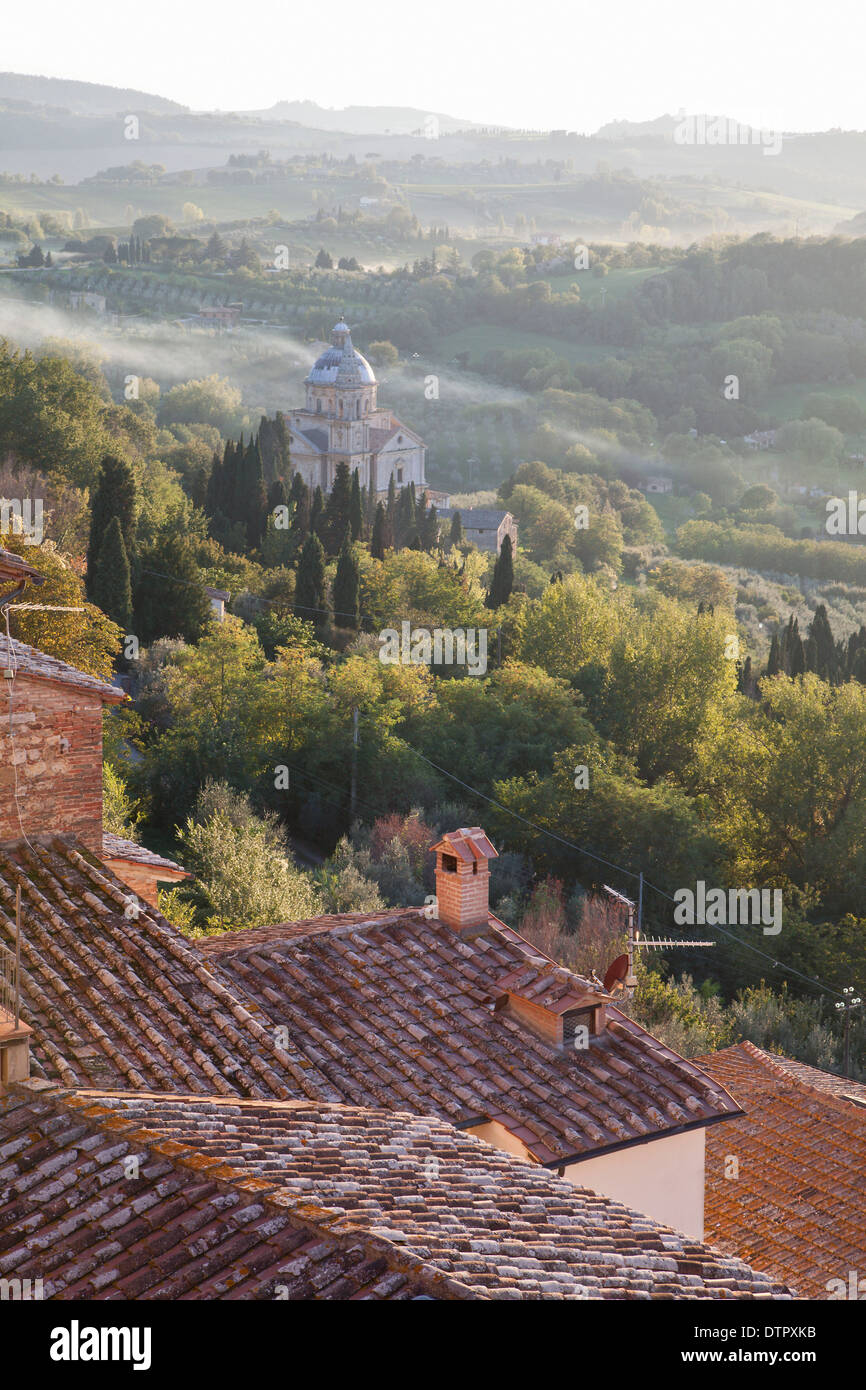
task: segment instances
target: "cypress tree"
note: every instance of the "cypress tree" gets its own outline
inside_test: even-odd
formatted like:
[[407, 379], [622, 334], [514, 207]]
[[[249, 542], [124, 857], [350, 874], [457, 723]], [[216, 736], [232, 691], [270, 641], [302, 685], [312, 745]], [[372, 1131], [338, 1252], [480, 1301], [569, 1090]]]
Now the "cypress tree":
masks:
[[795, 620], [788, 649], [789, 673], [792, 678], [802, 675], [805, 671], [805, 655], [802, 641], [799, 634], [797, 621]]
[[349, 510], [349, 523], [353, 542], [358, 540], [362, 533], [364, 518], [363, 507], [358, 470], [354, 469], [352, 476]]
[[244, 504], [242, 478], [245, 449], [242, 433], [236, 445], [232, 445], [231, 440], [227, 443], [224, 461], [224, 500], [223, 513], [232, 524], [239, 522], [245, 526]]
[[310, 520], [309, 524], [310, 534], [314, 534], [320, 537], [323, 523], [324, 501], [321, 487], [317, 485], [313, 495], [310, 511]]
[[500, 553], [495, 562], [491, 587], [486, 600], [488, 608], [496, 609], [509, 600], [513, 587], [513, 567], [512, 544], [510, 536], [506, 535], [503, 540]]
[[396, 485], [394, 475], [392, 471], [389, 481], [386, 505], [386, 546], [394, 547], [396, 542]]
[[88, 597], [92, 598], [100, 548], [113, 516], [118, 519], [131, 572], [136, 574], [136, 522], [135, 513], [136, 489], [134, 476], [130, 465], [124, 460], [112, 455], [107, 455], [103, 458], [98, 482], [91, 503], [91, 518], [87, 552], [87, 566], [86, 589]]
[[461, 515], [459, 511], [455, 511], [451, 523], [449, 535], [449, 539], [452, 546], [459, 545], [463, 540], [463, 529]]
[[435, 504], [431, 505], [425, 514], [421, 528], [421, 544], [423, 549], [429, 553], [436, 549], [439, 542], [439, 526]]
[[826, 605], [822, 603], [817, 608], [808, 628], [808, 643], [815, 643], [812, 658], [814, 665], [807, 666], [807, 669], [815, 670], [821, 678], [833, 682], [838, 679], [839, 655], [827, 615]]
[[220, 509], [219, 505], [222, 491], [222, 480], [223, 464], [219, 454], [214, 452], [211, 470], [205, 495], [204, 507], [206, 514], [210, 517], [214, 517]]
[[282, 478], [278, 477], [274, 481], [269, 488], [267, 498], [267, 507], [268, 513], [273, 513], [276, 508], [280, 506], [288, 506], [288, 497], [286, 493], [285, 485]]
[[323, 526], [321, 532], [323, 541], [329, 554], [336, 554], [341, 546], [346, 529], [350, 524], [352, 492], [352, 484], [347, 462], [341, 462], [337, 465], [333, 487], [326, 502]]
[[293, 477], [289, 496], [289, 500], [292, 507], [292, 515], [291, 530], [301, 545], [305, 541], [310, 531], [310, 521], [311, 501], [309, 489], [300, 473], [295, 473]]
[[281, 411], [277, 411], [273, 425], [274, 455], [274, 466], [277, 473], [284, 478], [291, 476], [290, 435], [284, 415]]
[[371, 555], [382, 562], [385, 557], [385, 535], [387, 523], [384, 505], [380, 501], [377, 505], [373, 525], [370, 546]]
[[92, 600], [125, 634], [129, 632], [132, 621], [132, 599], [130, 569], [119, 517], [115, 515], [111, 518], [102, 540], [93, 578]]
[[265, 488], [262, 459], [258, 442], [251, 439], [246, 451], [243, 464], [244, 520], [248, 548], [253, 549], [260, 545], [266, 523], [267, 499]]
[[300, 618], [322, 626], [327, 616], [325, 605], [324, 579], [325, 557], [323, 547], [317, 535], [311, 532], [304, 544], [298, 565], [294, 603], [294, 614]]
[[350, 530], [347, 528], [338, 559], [333, 589], [333, 603], [335, 624], [340, 627], [358, 628], [360, 615], [359, 604], [360, 576], [358, 565], [352, 548]]
[[780, 673], [781, 667], [780, 642], [777, 634], [774, 633], [771, 642], [766, 673], [767, 677], [772, 677]]

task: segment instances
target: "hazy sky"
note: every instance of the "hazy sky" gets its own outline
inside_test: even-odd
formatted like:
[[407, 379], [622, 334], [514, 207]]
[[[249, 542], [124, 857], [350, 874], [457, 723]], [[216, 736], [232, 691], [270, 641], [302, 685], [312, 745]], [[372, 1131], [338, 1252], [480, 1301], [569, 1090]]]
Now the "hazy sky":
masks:
[[360, 103], [402, 105], [510, 125], [590, 131], [611, 118], [646, 119], [668, 111], [723, 113], [771, 129], [866, 128], [863, 64], [866, 8], [859, 0], [665, 0], [627, 0], [581, 5], [578, 0], [552, 0], [536, 5], [505, 0], [373, 0], [310, 0], [302, 5], [266, 0], [221, 5], [218, 0], [148, 0], [145, 5], [115, 0], [42, 0], [34, 7], [16, 4], [5, 19], [0, 62], [5, 70], [136, 87], [200, 108], [255, 109], [282, 99], [308, 98], [331, 108]]

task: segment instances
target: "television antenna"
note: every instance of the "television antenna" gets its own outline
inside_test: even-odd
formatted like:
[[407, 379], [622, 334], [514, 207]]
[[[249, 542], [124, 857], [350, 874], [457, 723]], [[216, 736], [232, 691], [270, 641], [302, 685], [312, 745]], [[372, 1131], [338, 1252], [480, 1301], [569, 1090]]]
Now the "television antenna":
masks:
[[631, 998], [637, 985], [637, 979], [634, 968], [638, 950], [655, 949], [701, 947], [712, 947], [716, 945], [716, 941], [671, 939], [644, 936], [642, 932], [643, 874], [639, 872], [638, 896], [636, 901], [622, 894], [606, 884], [602, 885], [604, 893], [627, 909], [628, 937], [627, 953], [616, 958], [609, 967], [604, 977], [604, 987], [609, 992], [614, 992], [617, 986], [626, 997]]

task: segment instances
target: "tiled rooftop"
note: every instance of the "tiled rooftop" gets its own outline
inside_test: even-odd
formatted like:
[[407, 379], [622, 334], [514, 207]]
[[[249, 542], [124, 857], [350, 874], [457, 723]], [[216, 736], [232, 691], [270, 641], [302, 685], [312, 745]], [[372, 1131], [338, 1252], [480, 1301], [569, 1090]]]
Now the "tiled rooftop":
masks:
[[469, 939], [417, 911], [366, 918], [361, 914], [230, 934], [200, 942], [205, 959], [221, 965], [239, 993], [251, 998], [289, 1036], [335, 1097], [349, 1104], [410, 1109], [466, 1125], [498, 1120], [541, 1162], [554, 1166], [647, 1137], [657, 1137], [738, 1113], [738, 1108], [721, 1086], [613, 1008], [608, 1009], [608, 1027], [583, 1051], [561, 1052], [493, 1004], [504, 992], [502, 982], [517, 973], [522, 993], [540, 992], [543, 999], [567, 990], [593, 991], [593, 985], [543, 959], [516, 933], [492, 921], [486, 931]]
[[137, 843], [123, 838], [109, 832], [103, 832], [103, 854], [106, 859], [119, 859], [154, 868], [165, 868], [180, 872], [186, 872], [177, 863], [156, 853]]
[[17, 554], [0, 546], [0, 582], [19, 582], [25, 578], [39, 585], [44, 584], [44, 577], [37, 571], [30, 566]]
[[836, 1074], [775, 1054], [766, 1054], [772, 1063], [793, 1077], [814, 1088], [828, 1093], [866, 1109], [866, 1085]]
[[[804, 1297], [827, 1299], [829, 1280], [847, 1280], [849, 1270], [866, 1271], [866, 1204], [862, 1193], [866, 1168], [866, 1116], [862, 1109], [819, 1085], [808, 1075], [817, 1069], [799, 1067], [794, 1073], [786, 1063], [747, 1042], [697, 1059], [709, 1074], [730, 1089], [747, 1113], [727, 1125], [707, 1132], [706, 1187], [706, 1235], [718, 1247], [774, 1274]], [[737, 1159], [738, 1177], [727, 1177], [730, 1156]]]
[[98, 695], [106, 703], [122, 702], [128, 698], [122, 689], [98, 678], [85, 673], [59, 659], [50, 656], [13, 638], [7, 639], [5, 632], [0, 632], [0, 668], [11, 665], [22, 675], [56, 682]]
[[259, 1021], [215, 962], [204, 962], [193, 945], [71, 837], [57, 836], [0, 846], [0, 943], [15, 945], [15, 888], [22, 887], [22, 1013], [35, 1032], [32, 1050], [33, 1074], [74, 1086], [95, 1086], [267, 1097], [326, 1095], [328, 1090], [290, 1040], [281, 1048], [264, 1018]]
[[496, 1005], [506, 987], [557, 1009], [594, 987], [540, 956], [517, 933], [495, 924], [469, 941], [418, 911], [342, 914], [191, 942], [70, 837], [54, 836], [0, 847], [0, 941], [14, 945], [15, 886], [22, 888], [22, 991], [25, 1019], [34, 1029], [33, 1074], [69, 1085], [270, 1098], [303, 1098], [432, 1113], [464, 1127], [496, 1120], [514, 1134], [540, 1162], [556, 1166], [646, 1137], [658, 1137], [739, 1112], [725, 1090], [610, 1006], [607, 1027], [584, 1051], [561, 1052]]
[[305, 1102], [279, 1103], [107, 1093], [71, 1094], [42, 1082], [19, 1083], [0, 1104], [0, 1276], [43, 1279], [47, 1298], [431, 1298], [531, 1299], [786, 1298], [788, 1290], [745, 1266], [603, 1197], [587, 1192], [428, 1117]]

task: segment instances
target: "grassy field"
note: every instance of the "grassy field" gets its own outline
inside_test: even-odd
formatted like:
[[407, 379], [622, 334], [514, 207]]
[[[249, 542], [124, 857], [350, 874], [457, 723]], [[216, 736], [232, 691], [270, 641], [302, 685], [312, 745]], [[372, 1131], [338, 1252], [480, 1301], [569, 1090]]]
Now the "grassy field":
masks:
[[555, 294], [569, 293], [573, 283], [579, 284], [581, 302], [589, 306], [600, 306], [604, 303], [618, 302], [631, 293], [645, 280], [662, 272], [656, 267], [612, 269], [606, 276], [598, 278], [589, 271], [576, 271], [572, 269], [557, 274], [544, 277]]

